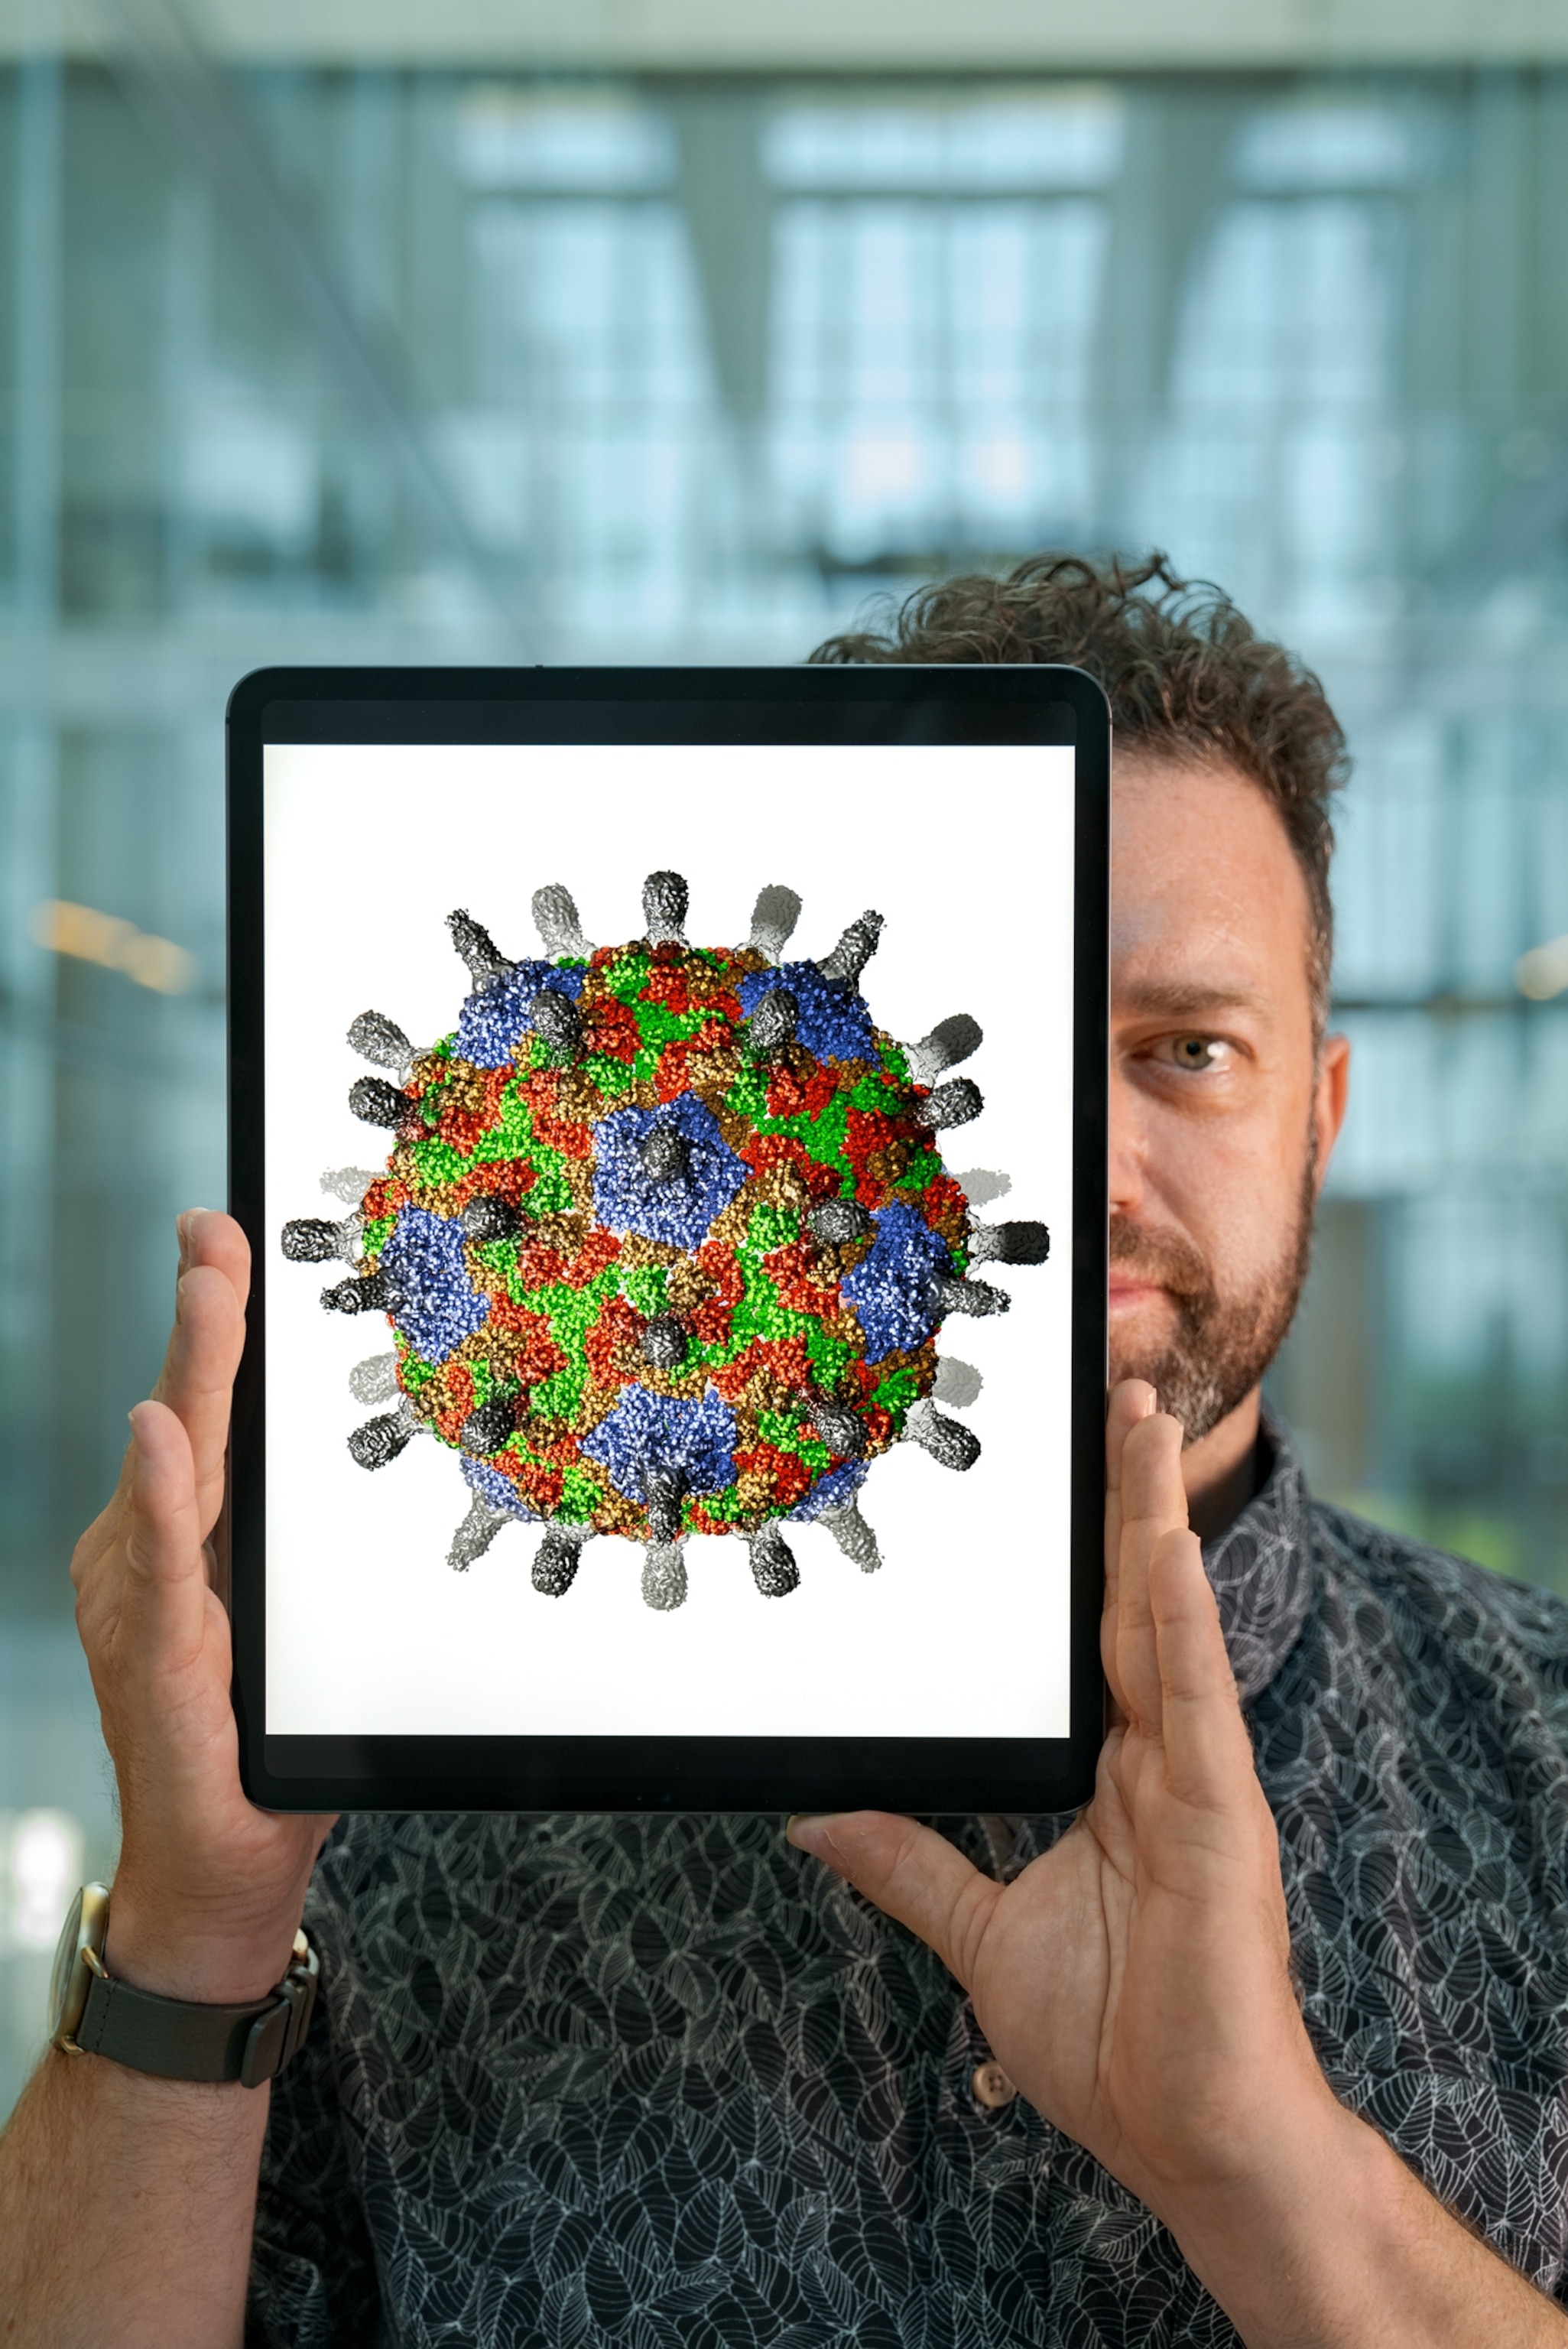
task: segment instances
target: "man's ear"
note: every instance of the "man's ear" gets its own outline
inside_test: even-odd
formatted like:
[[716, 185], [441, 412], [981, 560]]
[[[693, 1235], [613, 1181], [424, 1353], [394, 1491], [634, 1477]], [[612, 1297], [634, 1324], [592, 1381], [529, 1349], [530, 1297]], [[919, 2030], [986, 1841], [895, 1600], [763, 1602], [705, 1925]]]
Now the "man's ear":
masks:
[[1314, 1130], [1315, 1140], [1315, 1180], [1317, 1192], [1321, 1191], [1347, 1108], [1351, 1051], [1350, 1040], [1343, 1034], [1326, 1036], [1320, 1050], [1314, 1098]]

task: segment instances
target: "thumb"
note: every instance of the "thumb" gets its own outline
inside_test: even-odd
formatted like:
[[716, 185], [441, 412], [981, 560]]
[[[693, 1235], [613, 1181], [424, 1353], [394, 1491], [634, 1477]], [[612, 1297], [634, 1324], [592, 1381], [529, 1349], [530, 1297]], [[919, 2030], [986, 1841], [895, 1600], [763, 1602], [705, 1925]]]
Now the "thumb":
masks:
[[787, 1831], [789, 1841], [824, 1861], [882, 1911], [908, 1928], [926, 1943], [966, 1990], [971, 1987], [977, 1951], [1002, 1888], [981, 1874], [937, 1832], [906, 1817], [872, 1811], [790, 1818]]

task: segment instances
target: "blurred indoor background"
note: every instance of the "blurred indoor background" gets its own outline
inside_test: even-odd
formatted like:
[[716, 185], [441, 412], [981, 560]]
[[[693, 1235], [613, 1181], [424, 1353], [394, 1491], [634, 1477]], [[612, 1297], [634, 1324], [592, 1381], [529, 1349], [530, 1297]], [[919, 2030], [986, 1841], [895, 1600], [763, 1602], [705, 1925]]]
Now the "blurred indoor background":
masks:
[[112, 1485], [126, 1410], [155, 1373], [171, 1294], [174, 1212], [223, 1195], [222, 706], [236, 678], [266, 661], [793, 661], [875, 596], [1042, 548], [1166, 547], [1319, 667], [1352, 733], [1358, 767], [1342, 823], [1337, 1020], [1355, 1037], [1358, 1092], [1326, 1203], [1308, 1306], [1275, 1381], [1320, 1489], [1520, 1577], [1568, 1589], [1568, 0], [1099, 0], [838, 1], [386, 0], [104, 0], [89, 12], [0, 0], [0, 2112], [38, 2035], [42, 1973], [68, 1889], [113, 1860], [108, 1783], [67, 1610], [71, 1541]]

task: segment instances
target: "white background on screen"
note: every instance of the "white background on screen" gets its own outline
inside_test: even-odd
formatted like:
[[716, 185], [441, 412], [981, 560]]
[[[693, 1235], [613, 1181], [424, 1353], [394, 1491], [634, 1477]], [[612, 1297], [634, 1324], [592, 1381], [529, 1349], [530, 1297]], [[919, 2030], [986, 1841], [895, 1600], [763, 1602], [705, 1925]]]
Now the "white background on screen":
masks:
[[[268, 1731], [274, 1734], [561, 1734], [1064, 1736], [1068, 1729], [1073, 759], [1070, 748], [570, 746], [438, 747], [270, 746], [265, 752], [268, 1349]], [[540, 953], [529, 902], [542, 883], [564, 882], [593, 941], [616, 944], [639, 934], [644, 876], [666, 866], [688, 877], [694, 944], [742, 943], [759, 886], [785, 881], [805, 902], [789, 956], [815, 959], [868, 905], [887, 923], [861, 985], [878, 1027], [908, 1043], [955, 1009], [974, 1012], [986, 1040], [967, 1067], [986, 1097], [983, 1116], [941, 1139], [948, 1167], [1004, 1169], [1014, 1187], [982, 1215], [1042, 1217], [1053, 1229], [1053, 1258], [1044, 1267], [985, 1270], [1015, 1298], [1006, 1318], [946, 1321], [938, 1346], [981, 1369], [985, 1388], [962, 1416], [985, 1447], [976, 1466], [958, 1475], [908, 1444], [874, 1462], [860, 1497], [885, 1563], [864, 1576], [818, 1526], [788, 1527], [802, 1580], [783, 1601], [758, 1596], [739, 1540], [692, 1539], [686, 1606], [662, 1615], [642, 1604], [640, 1548], [620, 1538], [594, 1539], [565, 1599], [541, 1598], [529, 1579], [539, 1528], [510, 1526], [466, 1575], [444, 1563], [469, 1496], [455, 1454], [425, 1434], [374, 1474], [352, 1463], [346, 1437], [368, 1414], [348, 1393], [350, 1366], [392, 1342], [382, 1319], [325, 1314], [318, 1295], [344, 1268], [285, 1264], [277, 1237], [290, 1216], [347, 1213], [318, 1189], [324, 1167], [382, 1164], [390, 1138], [347, 1111], [348, 1085], [365, 1070], [343, 1040], [358, 1011], [384, 1010], [420, 1046], [453, 1030], [469, 982], [444, 919], [465, 905], [513, 957]]]

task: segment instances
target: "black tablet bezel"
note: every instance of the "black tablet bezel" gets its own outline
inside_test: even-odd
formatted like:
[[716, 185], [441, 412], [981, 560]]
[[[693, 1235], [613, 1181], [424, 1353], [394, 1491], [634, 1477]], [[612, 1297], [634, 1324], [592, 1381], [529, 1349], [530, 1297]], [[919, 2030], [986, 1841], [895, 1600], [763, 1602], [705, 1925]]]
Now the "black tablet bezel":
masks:
[[[242, 1779], [251, 1801], [270, 1810], [817, 1810], [877, 1806], [906, 1813], [1050, 1813], [1078, 1806], [1091, 1793], [1105, 1718], [1099, 1632], [1102, 1585], [1103, 1433], [1106, 1353], [1109, 712], [1101, 689], [1081, 670], [1053, 666], [865, 666], [788, 668], [271, 668], [252, 673], [236, 687], [228, 708], [230, 1206], [253, 1247], [253, 1281], [247, 1340], [236, 1386], [231, 1444], [228, 1572]], [[594, 742], [1073, 743], [1076, 778], [1075, 1016], [1070, 1732], [1065, 1739], [861, 1738], [275, 1737], [265, 1734], [265, 1306], [270, 1257], [263, 1224], [263, 749], [266, 742]], [[1017, 1672], [1028, 1661], [1007, 1651], [1007, 1626], [975, 1623], [973, 1651], [954, 1660], [955, 1671]]]

